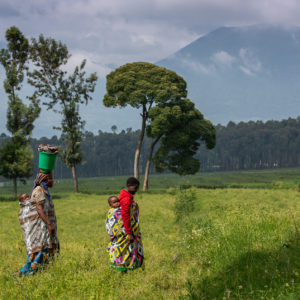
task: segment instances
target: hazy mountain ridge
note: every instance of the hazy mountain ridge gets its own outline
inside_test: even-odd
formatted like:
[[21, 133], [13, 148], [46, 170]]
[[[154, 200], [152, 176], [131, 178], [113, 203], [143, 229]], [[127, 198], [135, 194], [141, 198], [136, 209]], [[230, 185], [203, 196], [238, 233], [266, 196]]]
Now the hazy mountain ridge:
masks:
[[216, 123], [226, 123], [230, 120], [237, 121], [255, 119], [282, 119], [290, 116], [294, 117], [300, 115], [300, 27], [284, 28], [277, 26], [256, 25], [245, 27], [222, 27], [198, 39], [177, 52], [173, 55], [157, 63], [173, 70], [184, 77], [188, 83], [189, 97], [196, 102], [199, 109], [204, 113], [205, 117]]

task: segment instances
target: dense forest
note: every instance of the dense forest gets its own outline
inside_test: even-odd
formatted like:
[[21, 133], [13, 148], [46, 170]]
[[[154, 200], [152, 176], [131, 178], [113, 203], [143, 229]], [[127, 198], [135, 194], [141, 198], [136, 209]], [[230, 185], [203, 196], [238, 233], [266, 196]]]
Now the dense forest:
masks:
[[[278, 121], [269, 121], [265, 122], [259, 121], [241, 122], [237, 124], [229, 122], [227, 126], [217, 125], [217, 146], [212, 150], [207, 150], [204, 145], [200, 149], [197, 154], [197, 158], [201, 161], [201, 171], [258, 169], [300, 166], [300, 116], [296, 119], [290, 118], [286, 120]], [[139, 133], [139, 130], [134, 131], [130, 128], [117, 133], [113, 125], [113, 132], [105, 132], [99, 131], [97, 135], [90, 132], [84, 132], [82, 143], [83, 159], [83, 164], [78, 166], [78, 176], [83, 177], [94, 177], [110, 175], [129, 175], [133, 173], [133, 166], [134, 154]], [[31, 145], [34, 150], [34, 166], [37, 167], [38, 163], [37, 146], [41, 143], [46, 143], [59, 145], [63, 145], [63, 141], [55, 135], [51, 138], [43, 137], [39, 139], [31, 139]], [[55, 175], [58, 178], [71, 177], [71, 171], [58, 159]], [[147, 153], [145, 150], [149, 148], [151, 140], [147, 137], [142, 149], [140, 163], [141, 174], [145, 168]], [[0, 146], [8, 137], [3, 133], [0, 137]], [[150, 172], [156, 172], [153, 165]]]
[[237, 124], [230, 121], [226, 127], [219, 125], [216, 126], [217, 134], [217, 145], [213, 150], [209, 151], [201, 148], [197, 156], [201, 161], [201, 169], [206, 171], [215, 169], [220, 170], [235, 170], [258, 169], [268, 168], [291, 167], [300, 166], [300, 116], [296, 119], [290, 118], [286, 120], [278, 121], [271, 120], [266, 122], [258, 121], [241, 122]]

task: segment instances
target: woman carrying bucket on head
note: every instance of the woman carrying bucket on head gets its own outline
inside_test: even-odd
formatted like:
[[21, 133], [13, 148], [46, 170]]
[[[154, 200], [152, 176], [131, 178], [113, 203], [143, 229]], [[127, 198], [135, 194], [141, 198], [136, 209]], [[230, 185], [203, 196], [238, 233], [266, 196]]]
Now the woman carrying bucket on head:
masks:
[[30, 206], [26, 207], [21, 205], [21, 210], [19, 216], [20, 223], [23, 230], [24, 240], [27, 250], [27, 257], [26, 264], [18, 271], [22, 274], [27, 275], [33, 275], [40, 266], [48, 263], [49, 256], [54, 256], [55, 251], [59, 251], [59, 242], [57, 236], [57, 224], [55, 211], [53, 202], [48, 189], [49, 188], [53, 187], [53, 170], [55, 166], [58, 149], [57, 147], [46, 145], [40, 145], [38, 149], [39, 151], [39, 166], [40, 172], [37, 174], [32, 191], [30, 201], [26, 202]]

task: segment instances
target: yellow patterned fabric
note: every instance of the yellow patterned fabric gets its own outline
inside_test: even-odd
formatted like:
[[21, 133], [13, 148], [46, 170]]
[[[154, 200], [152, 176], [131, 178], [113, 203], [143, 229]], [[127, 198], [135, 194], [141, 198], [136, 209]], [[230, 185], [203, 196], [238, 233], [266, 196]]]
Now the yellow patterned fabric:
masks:
[[140, 231], [139, 220], [139, 211], [137, 203], [133, 202], [131, 209], [131, 217], [130, 215], [131, 226], [134, 238], [134, 243], [128, 244], [126, 239], [126, 235], [121, 214], [121, 208], [113, 209], [112, 207], [108, 212], [106, 220], [106, 229], [110, 237], [110, 242], [108, 246], [108, 250], [111, 266], [118, 269], [125, 271], [126, 270], [132, 270], [144, 266], [143, 248], [141, 235]]

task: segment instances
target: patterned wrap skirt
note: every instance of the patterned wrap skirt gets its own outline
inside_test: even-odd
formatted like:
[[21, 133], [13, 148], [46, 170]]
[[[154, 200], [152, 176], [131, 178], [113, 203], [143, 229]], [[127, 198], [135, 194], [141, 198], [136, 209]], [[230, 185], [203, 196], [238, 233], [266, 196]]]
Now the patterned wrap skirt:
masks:
[[130, 218], [132, 231], [134, 239], [132, 243], [128, 244], [121, 214], [121, 208], [113, 209], [112, 207], [109, 211], [106, 220], [106, 230], [110, 237], [110, 242], [108, 246], [108, 250], [111, 267], [118, 269], [122, 271], [133, 270], [140, 267], [144, 268], [144, 263], [143, 248], [142, 239], [140, 231], [139, 220], [139, 211], [137, 203], [133, 202], [131, 209], [131, 214]]
[[35, 274], [37, 271], [39, 269], [44, 266], [48, 264], [49, 260], [49, 250], [47, 249], [45, 249], [38, 252], [29, 254], [28, 253], [25, 265], [19, 270], [20, 273], [27, 276], [31, 276]]

